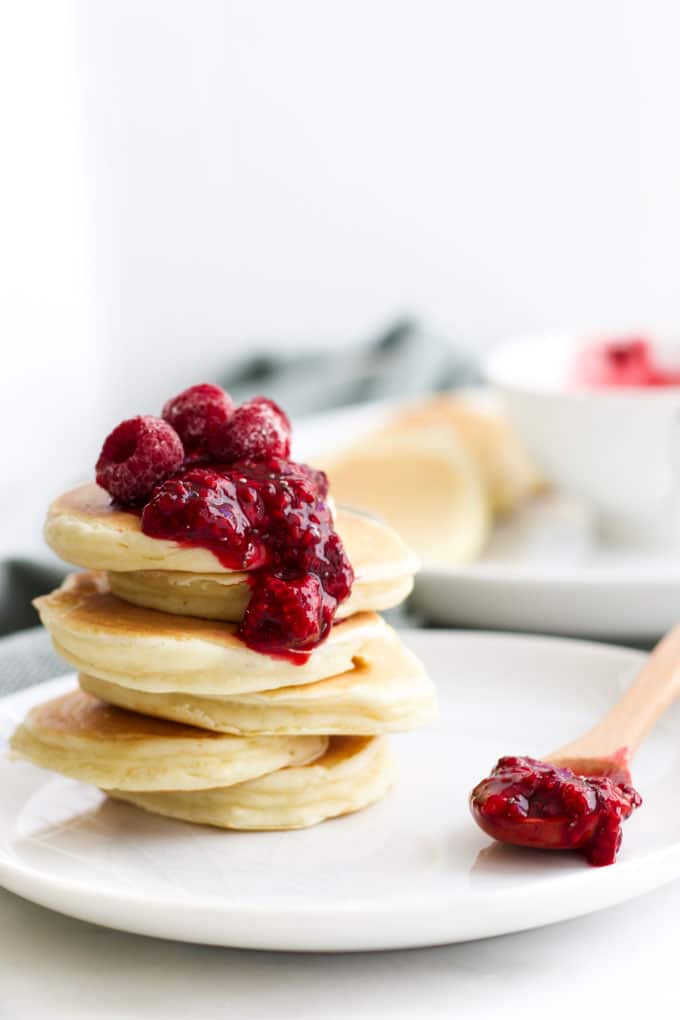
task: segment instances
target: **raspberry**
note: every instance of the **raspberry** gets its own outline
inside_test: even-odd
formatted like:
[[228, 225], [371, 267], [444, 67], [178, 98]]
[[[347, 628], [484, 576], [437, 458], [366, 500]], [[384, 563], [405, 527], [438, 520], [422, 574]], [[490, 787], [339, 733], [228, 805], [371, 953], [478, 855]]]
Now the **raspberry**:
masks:
[[291, 426], [288, 417], [273, 401], [263, 397], [256, 397], [237, 408], [229, 421], [225, 424], [208, 422], [208, 441], [212, 455], [218, 460], [228, 463], [239, 460], [257, 461], [273, 458], [288, 458], [290, 454]]
[[182, 443], [175, 430], [163, 419], [150, 416], [138, 416], [121, 422], [106, 438], [96, 465], [96, 480], [119, 504], [133, 505], [145, 499], [155, 486], [181, 467], [184, 460], [184, 451]]
[[194, 460], [204, 457], [208, 451], [208, 427], [223, 427], [233, 414], [234, 406], [231, 397], [221, 388], [215, 385], [205, 383], [190, 387], [166, 402], [162, 411], [162, 417], [175, 429], [183, 443], [187, 458]]
[[326, 636], [331, 624], [334, 607], [326, 607], [326, 597], [319, 577], [308, 573], [296, 578], [287, 579], [275, 574], [262, 576], [256, 583], [240, 629], [241, 636], [246, 643], [264, 652], [307, 651], [316, 646]]

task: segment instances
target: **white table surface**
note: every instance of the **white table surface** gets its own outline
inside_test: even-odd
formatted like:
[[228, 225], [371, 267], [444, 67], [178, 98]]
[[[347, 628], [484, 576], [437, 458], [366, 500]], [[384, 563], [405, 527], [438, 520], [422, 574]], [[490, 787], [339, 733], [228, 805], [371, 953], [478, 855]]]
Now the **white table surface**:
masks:
[[160, 941], [100, 928], [57, 915], [0, 890], [0, 1016], [3, 1020], [148, 1018], [194, 1020], [234, 1017], [240, 1020], [310, 1018], [463, 1018], [546, 1020], [641, 1017], [647, 1020], [678, 1015], [680, 958], [680, 881], [640, 899], [592, 916], [538, 930], [479, 942], [423, 950], [342, 955], [284, 954], [229, 950]]

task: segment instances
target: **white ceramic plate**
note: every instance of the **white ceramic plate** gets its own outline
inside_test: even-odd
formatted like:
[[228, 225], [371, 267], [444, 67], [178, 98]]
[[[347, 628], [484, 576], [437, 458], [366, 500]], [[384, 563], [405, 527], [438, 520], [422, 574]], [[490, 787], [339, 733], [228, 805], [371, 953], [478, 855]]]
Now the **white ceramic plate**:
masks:
[[[386, 800], [367, 811], [302, 831], [283, 833], [228, 833], [159, 818], [108, 800], [95, 789], [24, 764], [0, 760], [0, 883], [24, 897], [67, 914], [107, 926], [170, 939], [264, 949], [340, 951], [410, 947], [474, 939], [539, 926], [600, 909], [638, 895], [680, 875], [680, 711], [671, 711], [647, 742], [633, 773], [646, 803], [626, 824], [623, 848], [617, 865], [596, 870], [577, 855], [523, 850], [494, 845], [476, 828], [467, 811], [467, 793], [503, 753], [544, 754], [589, 726], [613, 700], [644, 658], [638, 652], [563, 640], [500, 635], [405, 631], [408, 643], [425, 661], [440, 689], [443, 719], [435, 729], [394, 738], [402, 775]], [[6, 735], [31, 704], [71, 686], [73, 679], [60, 679], [0, 701], [0, 731]]]
[[[477, 561], [457, 567], [426, 564], [417, 577], [412, 605], [425, 620], [441, 625], [527, 631], [641, 643], [654, 641], [680, 619], [680, 548], [636, 548], [602, 542], [594, 528], [592, 517], [582, 503], [559, 492], [538, 498], [497, 527], [483, 556]], [[340, 410], [300, 422], [296, 429], [296, 442], [302, 458], [345, 445], [384, 422], [394, 410], [395, 404], [375, 404]]]
[[475, 562], [458, 567], [426, 566], [417, 577], [412, 607], [425, 618], [437, 624], [528, 631], [640, 643], [654, 641], [680, 620], [680, 549], [642, 549], [606, 544], [600, 541], [582, 504], [558, 492], [537, 498], [506, 521], [498, 525], [483, 556]]

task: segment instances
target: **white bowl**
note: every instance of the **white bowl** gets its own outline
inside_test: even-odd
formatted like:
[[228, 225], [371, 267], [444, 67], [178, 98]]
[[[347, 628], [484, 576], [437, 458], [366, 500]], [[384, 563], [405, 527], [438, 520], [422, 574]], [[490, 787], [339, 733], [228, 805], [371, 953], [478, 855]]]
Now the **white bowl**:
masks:
[[[577, 388], [571, 380], [577, 352], [604, 335], [601, 331], [561, 331], [533, 335], [505, 342], [488, 356], [484, 365], [486, 377], [500, 395], [519, 435], [550, 482], [588, 501], [604, 534], [616, 541], [667, 541], [680, 533], [676, 482], [680, 459], [680, 387], [638, 388]], [[667, 346], [668, 335], [646, 330], [645, 335]]]

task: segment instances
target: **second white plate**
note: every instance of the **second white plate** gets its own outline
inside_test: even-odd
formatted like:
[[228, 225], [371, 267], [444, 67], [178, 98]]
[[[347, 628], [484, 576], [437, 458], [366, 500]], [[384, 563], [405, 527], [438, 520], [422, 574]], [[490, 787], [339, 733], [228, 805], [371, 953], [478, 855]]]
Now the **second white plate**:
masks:
[[[111, 927], [164, 938], [247, 948], [340, 951], [424, 946], [502, 934], [570, 918], [624, 901], [680, 875], [680, 705], [653, 732], [635, 763], [634, 777], [646, 803], [626, 824], [622, 854], [616, 865], [596, 870], [575, 854], [521, 850], [494, 845], [476, 828], [468, 812], [467, 793], [503, 753], [542, 755], [590, 726], [608, 707], [644, 659], [639, 652], [562, 640], [498, 635], [411, 631], [404, 636], [429, 669], [440, 691], [443, 717], [435, 729], [394, 738], [401, 776], [387, 799], [369, 810], [298, 832], [246, 833], [222, 832], [148, 815], [130, 806], [110, 801], [95, 788], [42, 771], [27, 763], [0, 760], [0, 884], [26, 898], [66, 914]], [[0, 700], [0, 734], [6, 737], [29, 706], [74, 684], [73, 677], [54, 681]]]
[[[680, 618], [680, 549], [633, 549], [600, 541], [585, 505], [562, 493], [556, 492], [535, 500], [496, 527], [484, 555], [477, 561], [457, 567], [426, 564], [416, 578], [413, 606], [425, 620], [442, 625], [535, 632], [638, 643], [654, 642]], [[386, 421], [398, 405], [385, 403], [346, 408], [300, 421], [296, 426], [296, 455], [314, 458], [315, 454], [358, 439]]]
[[637, 549], [600, 542], [582, 504], [558, 492], [538, 498], [496, 528], [486, 551], [478, 561], [458, 567], [426, 566], [418, 576], [412, 606], [427, 619], [438, 624], [538, 632], [644, 644], [655, 641], [680, 619], [680, 549]]

